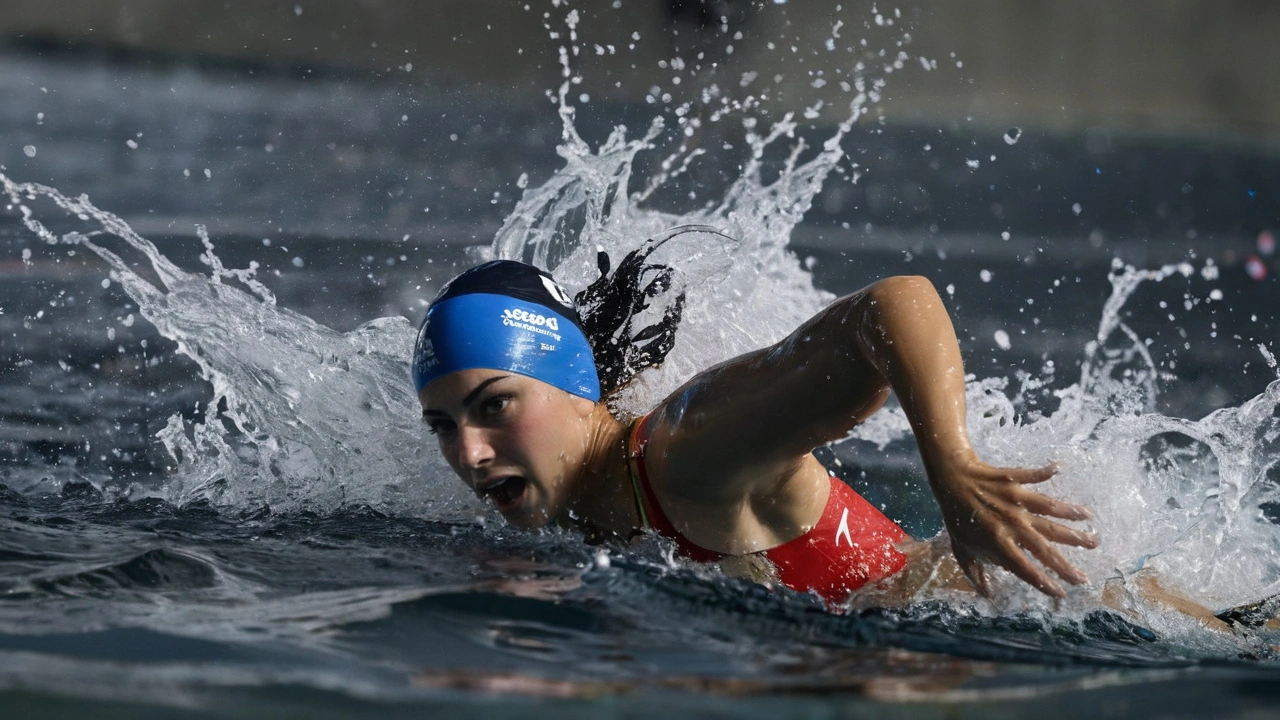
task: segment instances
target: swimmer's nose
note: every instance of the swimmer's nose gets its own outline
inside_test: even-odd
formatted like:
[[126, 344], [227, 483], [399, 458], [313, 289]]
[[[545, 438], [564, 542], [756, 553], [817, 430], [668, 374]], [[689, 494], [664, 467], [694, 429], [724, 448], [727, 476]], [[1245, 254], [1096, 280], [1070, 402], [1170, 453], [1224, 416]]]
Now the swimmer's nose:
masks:
[[460, 468], [471, 469], [481, 469], [492, 463], [495, 454], [485, 431], [479, 428], [464, 427], [459, 429], [457, 448], [457, 462]]

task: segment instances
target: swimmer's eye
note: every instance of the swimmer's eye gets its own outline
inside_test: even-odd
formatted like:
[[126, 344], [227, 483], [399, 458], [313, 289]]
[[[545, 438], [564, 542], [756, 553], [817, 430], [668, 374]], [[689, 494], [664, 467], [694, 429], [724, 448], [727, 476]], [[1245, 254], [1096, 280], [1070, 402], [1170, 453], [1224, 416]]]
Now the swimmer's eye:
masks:
[[508, 394], [502, 394], [489, 397], [483, 401], [480, 407], [481, 413], [486, 416], [491, 416], [499, 414], [506, 410], [513, 398]]
[[433, 418], [424, 418], [424, 422], [427, 424], [429, 434], [436, 435], [446, 434], [455, 428], [455, 424], [451, 421]]

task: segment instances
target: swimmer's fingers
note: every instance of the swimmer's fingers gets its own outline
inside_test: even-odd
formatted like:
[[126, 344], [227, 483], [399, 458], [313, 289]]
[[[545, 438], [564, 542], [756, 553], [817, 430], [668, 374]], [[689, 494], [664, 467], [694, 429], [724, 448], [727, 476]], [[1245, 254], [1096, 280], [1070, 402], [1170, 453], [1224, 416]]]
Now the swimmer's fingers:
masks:
[[1050, 538], [1040, 529], [1040, 533], [1038, 537], [1029, 538], [1022, 546], [1046, 568], [1052, 571], [1065, 581], [1075, 585], [1081, 585], [1088, 583], [1088, 578], [1085, 573], [1070, 563], [1063, 555], [1059, 548], [1050, 542]]
[[1092, 516], [1087, 508], [1047, 497], [1028, 486], [1051, 479], [1058, 470], [1056, 463], [1037, 468], [993, 467], [971, 457], [950, 466], [943, 466], [931, 478], [952, 539], [953, 550], [962, 571], [977, 591], [989, 598], [992, 590], [983, 563], [996, 564], [1048, 596], [1064, 598], [1065, 592], [1054, 574], [1071, 583], [1087, 582], [1087, 577], [1063, 558], [1055, 544], [1095, 547], [1098, 539], [1089, 533], [1071, 529], [1052, 520], [1083, 520]]
[[1018, 504], [1028, 511], [1036, 515], [1045, 516], [1066, 520], [1087, 520], [1092, 518], [1092, 513], [1088, 507], [1074, 504], [1051, 498], [1036, 492], [1027, 490], [1018, 500]]
[[[1023, 547], [1009, 538], [1002, 545], [1003, 552], [995, 561], [996, 563], [1041, 592], [1052, 597], [1063, 598], [1066, 594], [1062, 587], [1056, 582], [1024, 552]], [[1040, 542], [1027, 542], [1031, 547], [1027, 549], [1043, 562], [1055, 555], [1061, 560], [1064, 567], [1073, 569], [1052, 546], [1040, 539]], [[1051, 567], [1051, 563], [1044, 563]]]
[[1052, 478], [1058, 473], [1060, 466], [1055, 462], [1052, 462], [1039, 468], [1002, 468], [1009, 478], [1019, 483], [1026, 484], [1034, 484], [1044, 482]]
[[[1097, 538], [1093, 534], [1066, 527], [1044, 518], [1032, 517], [1022, 526], [1022, 530], [996, 539], [995, 546], [985, 553], [989, 561], [1003, 568], [1044, 594], [1058, 598], [1066, 597], [1065, 589], [1045, 571], [1051, 571], [1068, 582], [1078, 585], [1089, 582], [1087, 575], [1071, 564], [1052, 543], [1059, 543], [1090, 547], [1097, 546]], [[982, 596], [990, 598], [992, 594], [983, 563], [966, 546], [953, 543], [953, 551], [961, 569], [970, 583]]]
[[[1050, 498], [1037, 492], [1028, 490], [1018, 500], [1019, 504], [1033, 513], [1066, 520], [1086, 520], [1092, 518], [1092, 512], [1088, 507]], [[1060, 467], [1055, 461], [1039, 468], [1006, 468], [1002, 469], [1010, 480], [1023, 485], [1042, 483], [1052, 478], [1058, 473]]]
[[[998, 558], [993, 558], [993, 562], [1044, 594], [1058, 598], [1065, 597], [1066, 593], [1046, 572], [1035, 564], [1020, 547], [1011, 544], [1006, 553]], [[958, 563], [968, 581], [981, 596], [990, 599], [993, 595], [984, 564], [970, 556], [965, 552], [957, 550], [956, 555]]]
[[1090, 549], [1098, 547], [1100, 538], [1094, 533], [1075, 529], [1060, 524], [1042, 517], [1034, 517], [1031, 522], [1036, 531], [1048, 540], [1055, 543]]
[[975, 557], [963, 546], [957, 544], [953, 541], [952, 545], [953, 553], [961, 570], [970, 584], [982, 597], [991, 598], [992, 595], [983, 563]]

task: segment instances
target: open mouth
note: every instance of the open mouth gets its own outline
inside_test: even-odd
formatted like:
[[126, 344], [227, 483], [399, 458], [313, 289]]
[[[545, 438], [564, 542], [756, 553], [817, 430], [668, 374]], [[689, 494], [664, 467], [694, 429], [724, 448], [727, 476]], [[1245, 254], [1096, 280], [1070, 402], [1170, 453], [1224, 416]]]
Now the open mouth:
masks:
[[524, 478], [516, 476], [506, 476], [486, 484], [477, 491], [482, 498], [487, 498], [493, 501], [499, 511], [505, 513], [519, 505], [525, 493], [527, 482]]

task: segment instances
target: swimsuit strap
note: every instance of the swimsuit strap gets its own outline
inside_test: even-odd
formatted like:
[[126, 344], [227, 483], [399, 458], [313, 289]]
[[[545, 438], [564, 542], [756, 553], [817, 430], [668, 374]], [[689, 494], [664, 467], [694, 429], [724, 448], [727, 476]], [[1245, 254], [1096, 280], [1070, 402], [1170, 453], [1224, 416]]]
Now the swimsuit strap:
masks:
[[631, 430], [629, 450], [629, 464], [638, 513], [645, 529], [650, 529], [661, 535], [674, 541], [684, 556], [698, 562], [713, 562], [722, 559], [726, 555], [696, 545], [677, 530], [662, 508], [645, 471], [644, 456], [647, 442], [644, 438], [644, 429], [647, 423], [648, 415], [636, 420]]
[[641, 443], [640, 437], [648, 415], [633, 419], [629, 432], [628, 451], [628, 464], [636, 508], [643, 529], [653, 529], [647, 512], [641, 478], [644, 447]]

